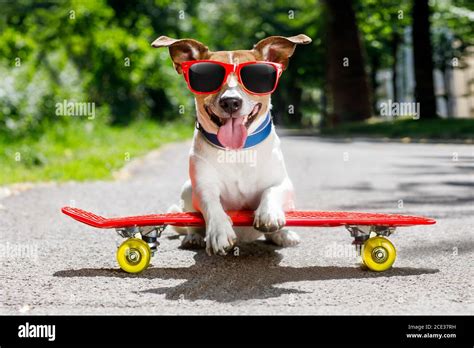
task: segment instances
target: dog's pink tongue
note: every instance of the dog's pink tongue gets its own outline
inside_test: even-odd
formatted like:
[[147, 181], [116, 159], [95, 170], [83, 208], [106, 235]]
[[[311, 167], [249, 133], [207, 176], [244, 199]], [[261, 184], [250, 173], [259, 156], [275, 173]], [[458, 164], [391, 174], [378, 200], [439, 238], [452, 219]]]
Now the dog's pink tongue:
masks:
[[224, 125], [220, 126], [219, 131], [218, 129], [217, 137], [220, 143], [227, 148], [234, 149], [239, 149], [243, 147], [245, 143], [247, 136], [247, 130], [243, 124], [243, 117], [236, 118], [231, 118], [226, 121]]

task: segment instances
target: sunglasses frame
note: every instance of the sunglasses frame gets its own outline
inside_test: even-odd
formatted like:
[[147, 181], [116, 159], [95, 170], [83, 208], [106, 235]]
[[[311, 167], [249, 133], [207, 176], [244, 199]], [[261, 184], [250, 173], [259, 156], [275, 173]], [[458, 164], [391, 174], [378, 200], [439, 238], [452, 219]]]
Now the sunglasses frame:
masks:
[[[283, 71], [283, 65], [279, 63], [264, 61], [251, 61], [238, 64], [234, 64], [226, 63], [218, 61], [210, 60], [194, 60], [192, 61], [186, 61], [181, 64], [183, 75], [189, 88], [192, 93], [197, 94], [213, 94], [219, 91], [226, 82], [228, 78], [231, 73], [235, 73], [238, 79], [239, 84], [242, 86], [247, 93], [255, 95], [265, 95], [273, 93], [276, 89], [278, 85], [279, 80]], [[220, 86], [216, 89], [212, 91], [208, 92], [202, 92], [194, 90], [191, 86], [189, 80], [189, 70], [192, 66], [197, 63], [213, 63], [222, 66], [225, 70], [225, 74], [222, 82]], [[273, 66], [277, 72], [277, 77], [274, 85], [272, 90], [268, 92], [263, 93], [259, 93], [251, 91], [247, 89], [242, 81], [240, 74], [241, 69], [246, 66], [254, 64], [264, 64]]]

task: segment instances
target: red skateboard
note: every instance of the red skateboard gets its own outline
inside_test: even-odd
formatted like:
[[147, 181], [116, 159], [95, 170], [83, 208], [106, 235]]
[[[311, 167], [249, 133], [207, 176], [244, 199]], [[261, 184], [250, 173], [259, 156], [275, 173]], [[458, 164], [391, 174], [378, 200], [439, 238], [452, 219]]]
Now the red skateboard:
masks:
[[[298, 211], [286, 212], [286, 226], [327, 227], [345, 226], [354, 239], [353, 243], [361, 254], [363, 263], [370, 269], [376, 271], [384, 271], [390, 268], [396, 259], [396, 249], [387, 237], [398, 227], [435, 224], [435, 220], [423, 217], [392, 214], [348, 212]], [[138, 273], [147, 268], [158, 244], [157, 240], [167, 225], [178, 226], [204, 226], [205, 222], [201, 214], [196, 212], [157, 214], [126, 217], [106, 218], [77, 208], [63, 207], [62, 212], [80, 222], [98, 228], [114, 228], [123, 237], [128, 239], [118, 248], [117, 255], [118, 263], [123, 270], [130, 273]], [[252, 226], [254, 219], [254, 211], [229, 211], [228, 214], [232, 221], [234, 226]]]

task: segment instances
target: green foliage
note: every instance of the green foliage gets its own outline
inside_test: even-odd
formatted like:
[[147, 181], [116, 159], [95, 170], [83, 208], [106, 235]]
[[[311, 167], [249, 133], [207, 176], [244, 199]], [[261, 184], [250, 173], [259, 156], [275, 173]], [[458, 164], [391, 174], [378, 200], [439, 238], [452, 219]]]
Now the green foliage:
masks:
[[470, 46], [474, 45], [474, 26], [472, 22], [472, 17], [474, 13], [474, 3], [467, 1], [435, 0], [433, 6], [433, 37], [434, 61], [435, 67], [443, 71], [447, 68], [453, 68], [453, 59], [457, 59], [461, 67], [462, 64], [462, 58], [465, 54], [466, 48]]
[[[190, 117], [192, 106], [188, 92], [183, 88], [183, 82], [176, 74], [165, 51], [157, 52], [150, 47], [151, 39], [160, 34], [167, 34], [167, 28], [155, 30], [151, 25], [151, 18], [144, 13], [132, 20], [127, 20], [129, 12], [119, 12], [123, 17], [118, 16], [113, 7], [104, 1], [69, 1], [39, 4], [33, 1], [23, 1], [18, 3], [8, 2], [0, 21], [0, 73], [3, 78], [0, 82], [0, 131], [12, 136], [37, 136], [53, 123], [69, 122], [67, 118], [58, 118], [55, 113], [56, 103], [66, 101], [95, 103], [98, 119], [104, 123], [125, 124], [133, 120], [151, 118], [158, 120], [169, 120], [178, 118], [178, 105], [184, 105]], [[137, 13], [131, 12], [130, 17]]]
[[400, 40], [407, 26], [411, 24], [410, 12], [411, 6], [411, 1], [407, 0], [385, 0], [382, 5], [380, 1], [374, 0], [361, 0], [356, 2], [357, 8], [357, 18], [359, 28], [372, 66], [376, 60], [377, 68], [390, 67], [393, 63], [394, 56], [390, 53], [395, 40]]
[[451, 32], [455, 39], [460, 40], [463, 46], [474, 45], [474, 29], [472, 17], [474, 12], [474, 2], [471, 0], [434, 0], [432, 8], [433, 12], [432, 19], [433, 27], [436, 31], [443, 27]]
[[[150, 0], [132, 1], [110, 0], [68, 0], [58, 1], [11, 0], [1, 3], [0, 19], [0, 132], [13, 139], [24, 137], [39, 138], [44, 131], [56, 124], [64, 125], [71, 122], [70, 118], [56, 116], [55, 106], [64, 100], [95, 103], [97, 120], [104, 124], [125, 125], [134, 120], [152, 119], [156, 121], [185, 120], [192, 124], [194, 116], [193, 99], [182, 77], [176, 74], [166, 49], [155, 50], [149, 45], [159, 34], [178, 38], [191, 37], [201, 41], [214, 50], [231, 50], [251, 47], [266, 36], [277, 35], [289, 36], [304, 33], [313, 39], [313, 44], [298, 48], [281, 80], [279, 88], [272, 98], [276, 120], [288, 126], [311, 126], [317, 123], [325, 107], [320, 101], [324, 95], [326, 72], [325, 31], [325, 15], [321, 1], [315, 0], [238, 1], [186, 0]], [[392, 50], [395, 40], [411, 22], [410, 15], [412, 0], [354, 0], [360, 32], [366, 49], [371, 72], [392, 66], [395, 61]], [[432, 2], [434, 28], [446, 28], [461, 44], [455, 53], [443, 49], [436, 59], [442, 62], [454, 55], [463, 55], [463, 49], [474, 37], [467, 12], [472, 11], [471, 1], [436, 0]], [[441, 43], [434, 48], [443, 47], [443, 36], [435, 37]], [[295, 114], [288, 112], [292, 105]]]
[[[115, 0], [100, 1], [69, 0], [57, 2], [38, 2], [31, 0], [17, 2], [11, 1], [4, 4], [0, 18], [0, 73], [3, 78], [0, 82], [0, 131], [12, 137], [38, 137], [51, 123], [69, 123], [68, 118], [58, 118], [55, 114], [55, 104], [64, 100], [95, 103], [98, 119], [105, 124], [124, 124], [137, 119], [173, 120], [185, 117], [191, 124], [194, 115], [192, 95], [185, 87], [184, 81], [174, 70], [166, 49], [155, 50], [150, 47], [151, 41], [160, 35], [182, 38], [191, 37], [201, 41], [214, 50], [248, 48], [267, 35], [292, 35], [304, 32], [315, 39], [315, 44], [295, 55], [274, 99], [278, 111], [283, 110], [281, 120], [299, 123], [299, 119], [292, 119], [286, 111], [288, 104], [299, 104], [301, 98], [312, 102], [312, 90], [323, 85], [324, 63], [314, 64], [314, 58], [323, 56], [319, 37], [319, 7], [316, 1], [297, 0], [289, 4], [285, 1], [270, 2], [240, 1], [146, 1], [127, 2]], [[181, 114], [180, 105], [184, 106], [185, 114]]]
[[176, 123], [170, 124], [147, 121], [139, 121], [131, 123], [127, 127], [113, 126], [105, 126], [98, 122], [73, 120], [64, 124], [55, 123], [49, 128], [45, 128], [40, 138], [26, 138], [12, 140], [0, 135], [0, 146], [3, 150], [0, 154], [0, 185], [18, 182], [84, 180], [112, 178], [113, 173], [128, 162], [167, 142], [182, 140], [191, 136], [193, 128], [184, 123]]

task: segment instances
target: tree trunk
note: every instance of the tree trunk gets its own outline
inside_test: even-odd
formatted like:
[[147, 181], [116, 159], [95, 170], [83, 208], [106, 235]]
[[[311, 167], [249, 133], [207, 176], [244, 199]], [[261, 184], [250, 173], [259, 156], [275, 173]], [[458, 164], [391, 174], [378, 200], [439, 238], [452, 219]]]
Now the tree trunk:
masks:
[[328, 91], [330, 95], [328, 99], [331, 103], [331, 110], [329, 124], [334, 125], [342, 122], [363, 120], [371, 116], [371, 97], [369, 85], [366, 72], [360, 37], [352, 4], [352, 0], [326, 0], [324, 1], [328, 14], [327, 24], [328, 54], [328, 74], [327, 78], [328, 86]]
[[450, 118], [454, 116], [454, 112], [453, 97], [451, 94], [450, 78], [448, 74], [448, 70], [452, 73], [453, 69], [449, 66], [446, 66], [441, 69], [441, 73], [443, 77], [444, 90], [444, 94], [443, 96], [445, 100], [446, 106], [447, 118]]
[[397, 76], [398, 54], [398, 50], [400, 42], [400, 35], [395, 29], [392, 37], [391, 46], [393, 60], [392, 69], [392, 77], [393, 101], [398, 102], [399, 102], [398, 98], [397, 83]]
[[375, 56], [373, 57], [372, 57], [370, 74], [370, 78], [372, 91], [372, 109], [376, 111], [377, 109], [377, 94], [376, 94], [379, 84], [377, 81], [377, 73], [380, 68], [381, 63], [380, 58], [381, 57]]
[[415, 81], [415, 99], [420, 105], [420, 119], [432, 119], [437, 117], [436, 108], [436, 101], [434, 93], [433, 70], [432, 49], [430, 33], [430, 24], [429, 20], [430, 12], [428, 0], [413, 0], [413, 8], [412, 12], [413, 24], [413, 43], [414, 59]]

